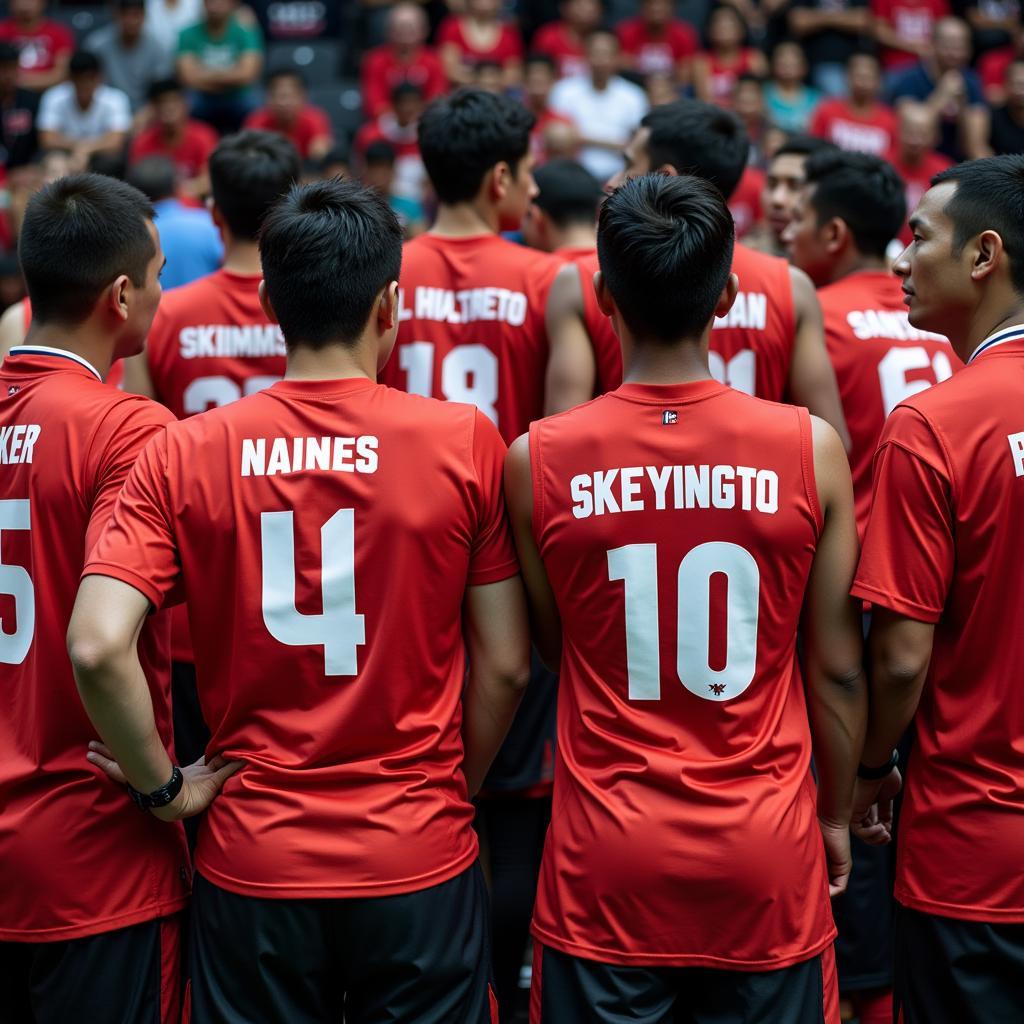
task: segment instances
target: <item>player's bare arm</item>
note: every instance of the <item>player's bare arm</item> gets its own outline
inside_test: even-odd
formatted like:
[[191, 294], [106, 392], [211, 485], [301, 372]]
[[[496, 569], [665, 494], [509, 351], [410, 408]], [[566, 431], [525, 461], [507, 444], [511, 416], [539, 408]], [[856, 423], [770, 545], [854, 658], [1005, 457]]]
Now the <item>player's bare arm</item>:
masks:
[[550, 289], [547, 301], [545, 318], [550, 351], [545, 388], [545, 415], [553, 415], [588, 401], [595, 395], [596, 363], [592, 344], [585, 327], [582, 288], [593, 287], [592, 282], [581, 281], [579, 269], [574, 263], [569, 263], [559, 271]]
[[818, 817], [826, 847], [831, 896], [845, 891], [851, 869], [849, 831], [856, 772], [861, 753], [867, 718], [867, 686], [863, 668], [859, 604], [848, 596], [859, 556], [851, 477], [841, 441], [830, 425], [816, 418], [812, 420], [815, 474], [823, 525], [809, 578], [802, 620], [808, 705], [818, 779]]
[[[137, 652], [137, 637], [150, 608], [148, 597], [129, 585], [109, 577], [94, 575], [85, 578], [79, 591], [68, 632], [68, 648], [82, 702], [104, 744], [91, 749], [87, 757], [115, 780], [127, 782], [140, 792], [150, 793], [167, 784], [175, 767], [157, 731], [149, 688]], [[241, 767], [241, 762], [218, 759], [207, 766], [202, 761], [183, 769], [184, 785], [173, 802], [151, 812], [164, 820], [176, 820], [205, 811], [227, 778]]]
[[562, 630], [558, 609], [534, 538], [532, 526], [533, 492], [529, 445], [529, 435], [522, 435], [510, 447], [505, 466], [505, 494], [528, 602], [531, 634], [534, 644], [548, 668], [557, 673], [561, 660]]
[[508, 731], [529, 680], [529, 628], [522, 582], [518, 575], [495, 583], [468, 587], [464, 605], [464, 625], [469, 661], [468, 682], [463, 704], [463, 736], [465, 751], [464, 770], [470, 795], [477, 793]]
[[[869, 767], [885, 765], [890, 758], [912, 720], [919, 704], [931, 657], [935, 625], [913, 619], [876, 604], [873, 609], [869, 645], [871, 654], [870, 711], [868, 728], [861, 761]], [[891, 838], [893, 814], [892, 802], [900, 787], [901, 781], [898, 771], [894, 769], [885, 779], [874, 781], [858, 780], [852, 822], [853, 830], [863, 841], [874, 844], [886, 842]]]
[[825, 348], [822, 312], [811, 280], [804, 272], [796, 268], [790, 268], [789, 272], [796, 312], [797, 323], [788, 386], [789, 398], [794, 404], [806, 406], [811, 413], [829, 423], [839, 435], [845, 450], [849, 451], [850, 441], [834, 371]]

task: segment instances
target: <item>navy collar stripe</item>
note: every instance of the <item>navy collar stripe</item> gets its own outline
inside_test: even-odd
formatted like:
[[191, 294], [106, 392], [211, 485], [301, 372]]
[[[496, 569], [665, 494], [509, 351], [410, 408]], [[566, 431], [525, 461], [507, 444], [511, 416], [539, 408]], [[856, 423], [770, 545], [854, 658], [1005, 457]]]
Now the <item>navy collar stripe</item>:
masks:
[[978, 346], [967, 360], [968, 365], [973, 362], [984, 353], [996, 347], [1010, 342], [1024, 340], [1024, 325], [1016, 325], [991, 335]]
[[10, 348], [8, 355], [12, 356], [23, 355], [43, 355], [71, 360], [87, 369], [99, 380], [103, 383], [103, 377], [92, 364], [76, 353], [48, 346], [36, 345], [21, 345]]

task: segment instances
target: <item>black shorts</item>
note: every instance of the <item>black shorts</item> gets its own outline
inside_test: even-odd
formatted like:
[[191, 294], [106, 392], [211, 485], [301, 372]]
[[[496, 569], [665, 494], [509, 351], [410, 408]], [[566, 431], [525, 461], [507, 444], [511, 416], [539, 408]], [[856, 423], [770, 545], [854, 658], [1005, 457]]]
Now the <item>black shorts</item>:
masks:
[[998, 924], [941, 917], [897, 906], [895, 944], [894, 1020], [900, 1024], [999, 1024], [1024, 1021], [1024, 923]]
[[535, 942], [530, 1024], [840, 1024], [838, 996], [832, 948], [807, 961], [777, 971], [745, 972], [700, 968], [627, 967], [572, 957]]
[[177, 915], [83, 938], [45, 943], [0, 942], [0, 1024], [66, 1024], [70, 1021], [109, 1024], [179, 1024], [181, 1006], [180, 919]]
[[203, 718], [198, 697], [195, 664], [175, 661], [171, 667], [172, 704], [175, 753], [179, 764], [187, 765], [193, 763], [203, 755], [210, 738], [210, 732]]
[[189, 954], [191, 981], [191, 1024], [318, 1024], [345, 1019], [346, 1024], [497, 1024], [497, 1002], [491, 986], [487, 896], [480, 865], [476, 864], [448, 882], [413, 893], [384, 897], [340, 899], [268, 899], [243, 896], [220, 889], [197, 874], [194, 883]]

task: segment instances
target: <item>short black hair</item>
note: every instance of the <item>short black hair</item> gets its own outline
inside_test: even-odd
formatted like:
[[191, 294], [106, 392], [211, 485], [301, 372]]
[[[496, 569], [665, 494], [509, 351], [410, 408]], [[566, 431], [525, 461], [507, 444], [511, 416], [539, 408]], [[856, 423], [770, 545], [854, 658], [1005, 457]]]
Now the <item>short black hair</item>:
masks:
[[563, 228], [572, 224], [595, 224], [599, 205], [604, 194], [602, 184], [579, 163], [570, 159], [555, 159], [546, 163], [535, 171], [534, 176], [539, 192], [533, 202], [549, 216], [558, 227]]
[[347, 168], [351, 163], [351, 152], [349, 146], [344, 143], [337, 143], [329, 149], [319, 161], [319, 168], [321, 172], [334, 165], [339, 164], [344, 164]]
[[421, 156], [436, 194], [442, 203], [451, 204], [469, 201], [479, 193], [485, 175], [500, 162], [505, 162], [514, 170], [529, 151], [530, 133], [535, 123], [535, 116], [517, 101], [476, 88], [463, 88], [450, 95], [439, 98], [429, 104], [419, 122], [418, 133]]
[[528, 54], [524, 62], [524, 68], [534, 64], [544, 64], [554, 75], [558, 75], [558, 62], [549, 54], [535, 51]]
[[71, 77], [82, 74], [102, 73], [102, 65], [100, 59], [90, 51], [84, 50], [77, 50], [72, 55], [69, 62], [68, 71]]
[[410, 81], [401, 81], [391, 90], [390, 97], [393, 104], [397, 103], [401, 99], [407, 96], [414, 96], [421, 100], [425, 98], [425, 93], [423, 88]]
[[260, 251], [266, 290], [289, 347], [300, 345], [319, 349], [335, 341], [353, 345], [365, 329], [377, 297], [388, 284], [400, 277], [403, 231], [386, 201], [374, 191], [350, 180], [334, 179], [292, 188], [268, 213], [260, 234]]
[[88, 318], [101, 292], [119, 276], [125, 273], [135, 286], [141, 287], [156, 249], [146, 223], [154, 217], [153, 205], [140, 191], [121, 181], [96, 174], [86, 173], [61, 178], [43, 187], [30, 199], [25, 212], [19, 242], [19, 256], [35, 321], [74, 325]]
[[18, 63], [20, 59], [20, 50], [15, 44], [3, 39], [0, 43], [0, 64]]
[[300, 158], [293, 144], [281, 135], [262, 131], [248, 130], [223, 138], [209, 158], [209, 172], [213, 199], [233, 236], [239, 239], [256, 241], [262, 220], [270, 206], [298, 180], [301, 172]]
[[957, 257], [968, 241], [986, 230], [996, 231], [1002, 239], [1004, 249], [1010, 261], [1011, 279], [1016, 292], [1024, 297], [1024, 155], [1014, 154], [988, 157], [959, 164], [940, 172], [931, 181], [932, 187], [945, 183], [955, 183], [956, 191], [944, 209], [945, 215], [952, 221], [954, 230], [953, 253]]
[[794, 133], [786, 136], [781, 144], [772, 155], [771, 159], [785, 155], [806, 156], [823, 151], [834, 151], [838, 148], [828, 140], [807, 134]]
[[747, 164], [750, 147], [749, 139], [740, 119], [731, 112], [698, 100], [682, 99], [653, 108], [641, 121], [641, 125], [649, 130], [647, 150], [652, 171], [669, 164], [681, 174], [691, 174], [712, 182], [726, 198], [732, 195], [740, 180]]
[[146, 4], [144, 0], [116, 0], [115, 9], [119, 10], [134, 9], [145, 9]]
[[675, 177], [651, 174], [628, 180], [607, 199], [600, 212], [597, 242], [600, 268], [608, 288], [625, 323], [636, 337], [664, 342], [700, 335], [711, 320], [730, 273], [734, 244], [734, 224], [722, 193], [706, 179], [689, 175]]
[[265, 78], [265, 84], [268, 88], [275, 82], [284, 78], [295, 80], [303, 90], [308, 90], [308, 85], [305, 77], [297, 68], [291, 67], [278, 67], [269, 71]]
[[858, 250], [865, 255], [884, 259], [889, 243], [899, 235], [906, 218], [905, 184], [891, 164], [878, 156], [836, 149], [819, 151], [808, 156], [805, 171], [807, 184], [814, 187], [810, 202], [820, 226], [836, 216], [845, 222], [851, 233]]
[[168, 157], [158, 156], [150, 156], [140, 161], [129, 169], [126, 180], [154, 203], [175, 196], [177, 174], [175, 165]]
[[152, 82], [147, 93], [149, 101], [153, 102], [165, 95], [173, 93], [184, 94], [184, 88], [177, 78], [169, 77]]
[[394, 146], [385, 139], [379, 139], [369, 144], [364, 151], [363, 160], [365, 165], [387, 164], [393, 167], [397, 158]]

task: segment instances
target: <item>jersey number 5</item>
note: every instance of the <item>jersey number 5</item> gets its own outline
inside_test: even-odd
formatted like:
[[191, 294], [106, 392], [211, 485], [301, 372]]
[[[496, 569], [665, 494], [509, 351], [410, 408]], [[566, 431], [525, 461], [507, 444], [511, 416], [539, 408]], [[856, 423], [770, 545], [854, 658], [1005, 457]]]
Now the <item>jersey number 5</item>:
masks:
[[294, 515], [291, 511], [261, 513], [262, 587], [262, 610], [264, 622], [270, 634], [281, 643], [290, 646], [322, 646], [324, 650], [325, 672], [326, 676], [353, 676], [357, 674], [357, 649], [365, 643], [365, 617], [355, 611], [354, 546], [354, 509], [340, 509], [321, 528], [322, 562], [321, 590], [323, 611], [319, 614], [303, 614], [297, 610], [295, 598], [296, 586]]
[[12, 595], [15, 603], [16, 626], [13, 632], [7, 632], [0, 618], [0, 663], [18, 665], [25, 660], [33, 639], [35, 622], [34, 587], [29, 573], [21, 566], [2, 564], [2, 531], [21, 530], [31, 530], [30, 503], [28, 499], [12, 500], [0, 500], [0, 594]]
[[[696, 696], [713, 701], [725, 701], [736, 697], [750, 685], [756, 669], [760, 582], [758, 565], [746, 548], [727, 542], [706, 542], [690, 550], [679, 565], [677, 577], [678, 594], [676, 668], [679, 681]], [[642, 542], [607, 551], [609, 581], [624, 581], [628, 695], [630, 700], [660, 700], [661, 686], [657, 544]], [[727, 626], [726, 663], [722, 669], [711, 668], [709, 646], [711, 576], [720, 573], [727, 578]]]

